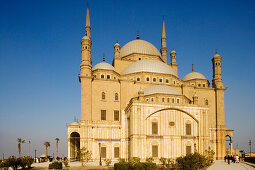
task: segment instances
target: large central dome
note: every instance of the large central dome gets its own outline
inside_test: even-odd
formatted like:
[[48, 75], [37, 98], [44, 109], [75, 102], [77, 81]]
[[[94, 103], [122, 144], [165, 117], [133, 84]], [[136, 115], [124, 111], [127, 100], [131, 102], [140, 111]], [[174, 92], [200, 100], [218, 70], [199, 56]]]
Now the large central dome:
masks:
[[129, 42], [121, 48], [120, 52], [120, 56], [121, 58], [129, 55], [134, 53], [141, 54], [146, 54], [150, 55], [161, 56], [160, 52], [158, 50], [155, 46], [148, 42], [144, 40], [137, 39]]
[[142, 72], [149, 72], [153, 73], [168, 74], [173, 75], [177, 77], [178, 77], [176, 73], [173, 71], [171, 67], [163, 62], [157, 60], [149, 59], [145, 59], [143, 60], [139, 60], [134, 63], [133, 63], [125, 69], [122, 73], [123, 75], [128, 74]]

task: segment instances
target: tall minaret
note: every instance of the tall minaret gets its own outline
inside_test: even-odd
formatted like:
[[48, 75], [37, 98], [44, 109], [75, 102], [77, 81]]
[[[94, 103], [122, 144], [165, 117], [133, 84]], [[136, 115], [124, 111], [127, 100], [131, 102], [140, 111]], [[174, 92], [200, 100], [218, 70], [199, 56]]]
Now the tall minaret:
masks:
[[224, 88], [222, 80], [221, 71], [221, 57], [218, 53], [217, 55], [217, 49], [216, 52], [212, 59], [213, 69], [213, 73], [212, 88], [214, 88], [215, 94], [215, 114], [216, 120], [215, 124], [216, 130], [216, 142], [215, 140], [216, 146], [216, 158], [219, 159], [223, 159], [223, 158], [225, 154], [225, 139], [226, 135], [225, 130], [226, 130], [225, 123], [225, 118], [224, 99], [224, 93], [226, 89]]
[[91, 53], [91, 49], [92, 41], [90, 36], [91, 34], [90, 22], [89, 13], [89, 9], [87, 5], [86, 27], [85, 25], [86, 36], [83, 37], [81, 41], [82, 51], [82, 59], [80, 67], [80, 72], [79, 79], [81, 83], [81, 122], [83, 122], [87, 120], [91, 120], [91, 95], [92, 75], [92, 66]]
[[161, 55], [164, 62], [167, 63], [167, 55], [166, 40], [166, 36], [165, 27], [164, 16], [163, 19], [162, 30], [161, 45]]
[[222, 80], [221, 71], [221, 57], [218, 53], [217, 55], [217, 49], [216, 52], [213, 58], [212, 57], [213, 70], [213, 74], [212, 87], [215, 88], [224, 88]]

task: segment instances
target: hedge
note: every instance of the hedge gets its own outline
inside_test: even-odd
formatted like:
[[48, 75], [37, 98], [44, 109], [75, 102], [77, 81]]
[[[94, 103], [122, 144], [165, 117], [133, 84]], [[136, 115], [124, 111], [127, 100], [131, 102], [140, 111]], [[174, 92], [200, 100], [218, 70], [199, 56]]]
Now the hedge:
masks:
[[139, 163], [132, 164], [128, 162], [122, 162], [118, 163], [115, 163], [114, 166], [114, 170], [153, 170], [157, 169], [156, 163], [144, 162], [137, 162]]
[[49, 169], [62, 169], [62, 162], [54, 162], [50, 164], [49, 165]]

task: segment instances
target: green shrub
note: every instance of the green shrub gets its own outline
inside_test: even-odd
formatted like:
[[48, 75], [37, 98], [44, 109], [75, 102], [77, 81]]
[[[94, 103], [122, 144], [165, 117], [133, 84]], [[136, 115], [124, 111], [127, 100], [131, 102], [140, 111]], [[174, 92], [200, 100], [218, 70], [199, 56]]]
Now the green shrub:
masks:
[[130, 157], [128, 161], [131, 166], [133, 166], [138, 163], [140, 163], [140, 158], [138, 157]]
[[69, 167], [68, 163], [69, 165], [68, 159], [65, 159], [63, 162], [63, 165], [64, 163], [65, 167]]
[[15, 158], [17, 157], [11, 156], [13, 157], [8, 157], [10, 158], [6, 159], [6, 167], [12, 167], [13, 170], [17, 170], [20, 165], [20, 159]]
[[11, 166], [8, 165], [6, 160], [2, 160], [0, 163], [0, 168], [7, 168], [7, 169]]
[[179, 168], [184, 169], [195, 170], [203, 168], [207, 166], [208, 161], [205, 156], [201, 155], [200, 154], [196, 152], [197, 153], [187, 155], [183, 157], [178, 157], [176, 160], [178, 164]]
[[118, 159], [119, 163], [122, 162], [126, 162], [124, 158], [120, 158]]
[[32, 163], [33, 165], [34, 159], [32, 157], [28, 156], [24, 157], [26, 165], [28, 168], [31, 168]]
[[106, 159], [104, 160], [107, 166], [109, 166], [111, 163], [111, 159]]
[[21, 157], [16, 160], [19, 162], [19, 166], [23, 169], [27, 168], [26, 167], [26, 162], [25, 158]]
[[62, 162], [54, 162], [50, 164], [49, 165], [49, 169], [62, 169]]
[[167, 159], [163, 157], [162, 157], [159, 159], [162, 164], [162, 165], [166, 165]]
[[148, 162], [152, 163], [154, 161], [153, 157], [148, 157], [147, 159], [146, 157], [146, 162]]
[[148, 162], [142, 162], [141, 165], [142, 163], [142, 168], [145, 170], [153, 170], [157, 169], [156, 163]]
[[[114, 170], [153, 170], [157, 169], [156, 163], [144, 162], [137, 162], [133, 164], [130, 162], [122, 162], [120, 163], [115, 163], [114, 166]], [[133, 163], [133, 160], [132, 161]]]
[[120, 163], [115, 163], [114, 166], [114, 170], [129, 170], [129, 163], [127, 162], [118, 162]]

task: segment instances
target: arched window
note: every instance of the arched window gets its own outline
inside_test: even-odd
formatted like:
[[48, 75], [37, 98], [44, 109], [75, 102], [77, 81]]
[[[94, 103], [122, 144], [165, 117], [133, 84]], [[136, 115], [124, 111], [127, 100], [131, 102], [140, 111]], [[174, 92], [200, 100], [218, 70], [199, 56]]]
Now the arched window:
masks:
[[102, 92], [102, 100], [106, 100], [105, 99], [106, 95], [105, 97], [105, 92]]
[[119, 100], [118, 93], [115, 93], [115, 101], [118, 101]]

